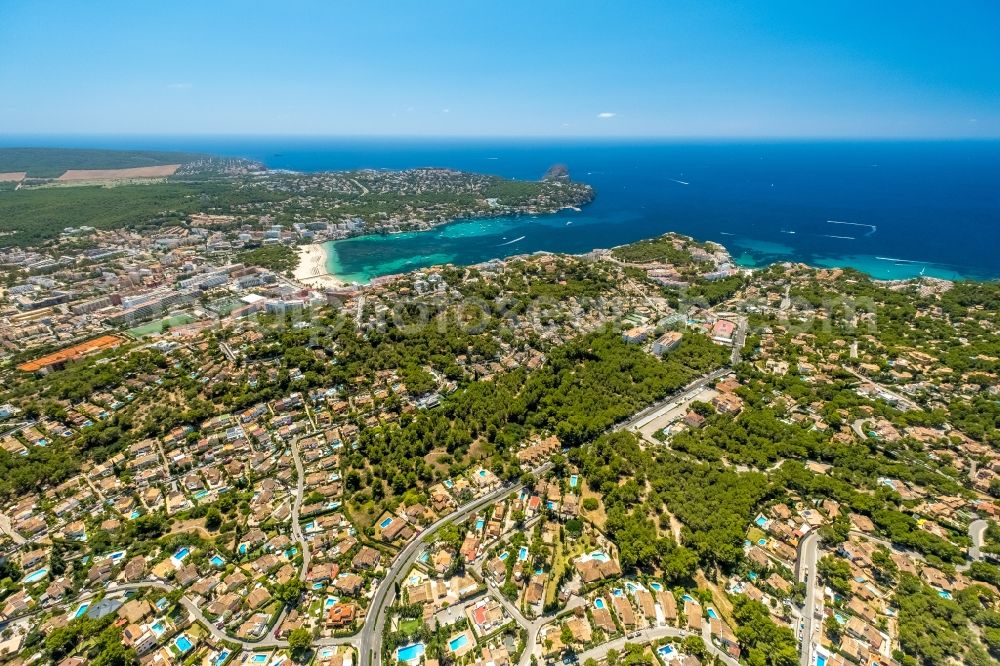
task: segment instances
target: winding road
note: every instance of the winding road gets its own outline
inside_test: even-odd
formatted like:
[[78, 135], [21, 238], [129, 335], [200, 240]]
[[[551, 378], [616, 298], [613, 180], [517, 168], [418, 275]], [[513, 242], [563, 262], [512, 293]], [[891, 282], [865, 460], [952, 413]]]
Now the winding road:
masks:
[[969, 526], [968, 531], [972, 544], [969, 549], [969, 558], [973, 561], [981, 561], [983, 557], [981, 550], [983, 543], [984, 534], [989, 524], [988, 520], [978, 519], [971, 522]]
[[[521, 484], [507, 484], [460, 507], [451, 513], [441, 518], [420, 533], [408, 544], [402, 550], [390, 566], [384, 578], [379, 584], [369, 606], [363, 629], [360, 634], [359, 661], [360, 666], [378, 666], [380, 662], [382, 638], [382, 633], [385, 623], [384, 609], [394, 601], [396, 593], [396, 582], [413, 565], [423, 548], [428, 537], [446, 525], [463, 519], [481, 507], [520, 489]], [[543, 473], [552, 467], [552, 463], [546, 463], [532, 470], [535, 475]]]

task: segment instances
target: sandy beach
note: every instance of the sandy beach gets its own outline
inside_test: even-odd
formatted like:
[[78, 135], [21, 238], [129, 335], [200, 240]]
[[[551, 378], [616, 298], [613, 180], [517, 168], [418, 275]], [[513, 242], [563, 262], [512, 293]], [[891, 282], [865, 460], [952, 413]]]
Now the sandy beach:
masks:
[[345, 282], [339, 280], [327, 271], [327, 252], [324, 244], [318, 243], [298, 247], [299, 263], [294, 272], [294, 279], [315, 288], [338, 288], [346, 286]]

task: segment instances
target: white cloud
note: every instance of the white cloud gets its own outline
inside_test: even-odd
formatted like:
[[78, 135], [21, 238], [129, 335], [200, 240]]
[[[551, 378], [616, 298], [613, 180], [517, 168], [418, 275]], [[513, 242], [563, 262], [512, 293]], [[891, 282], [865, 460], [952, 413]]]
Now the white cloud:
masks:
[[618, 114], [614, 112], [602, 112], [597, 114], [597, 118], [602, 119], [609, 119], [614, 117]]
[[451, 112], [451, 109], [449, 108], [444, 108], [443, 110], [442, 108], [442, 113], [447, 114]]
[[193, 84], [189, 82], [181, 82], [179, 83], [173, 83], [167, 84], [166, 88], [173, 90], [187, 90], [192, 88]]

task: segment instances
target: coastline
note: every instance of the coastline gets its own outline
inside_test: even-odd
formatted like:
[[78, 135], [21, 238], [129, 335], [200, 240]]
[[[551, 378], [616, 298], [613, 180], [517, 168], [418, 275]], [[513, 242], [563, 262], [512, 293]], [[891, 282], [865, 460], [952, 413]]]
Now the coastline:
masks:
[[[510, 245], [511, 252], [505, 252], [505, 245], [493, 243], [485, 253], [472, 257], [466, 255], [465, 239], [474, 240], [484, 231], [487, 237], [498, 237], [506, 243], [507, 236], [526, 234], [534, 240], [539, 234], [513, 229], [526, 219], [522, 216], [499, 216], [492, 221], [509, 224], [490, 224], [490, 229], [480, 229], [473, 225], [484, 223], [483, 219], [463, 219], [451, 220], [426, 230], [401, 232], [397, 234], [363, 234], [330, 243], [344, 243], [344, 252], [339, 255], [341, 263], [355, 251], [354, 244], [362, 244], [366, 264], [362, 273], [351, 273], [355, 266], [334, 264], [342, 272], [335, 277], [343, 283], [366, 285], [374, 278], [405, 273], [448, 263], [460, 266], [473, 265], [493, 259], [505, 259], [543, 251], [574, 256], [586, 254], [595, 248], [608, 247], [596, 244], [587, 249], [558, 250], [551, 247], [532, 248], [531, 243]], [[775, 264], [787, 262], [798, 263], [817, 269], [843, 268], [857, 270], [873, 280], [892, 282], [929, 278], [943, 280], [984, 282], [999, 279], [995, 276], [961, 272], [954, 266], [938, 264], [932, 261], [917, 261], [865, 254], [847, 254], [835, 256], [799, 252], [776, 243], [743, 237], [713, 238], [709, 235], [691, 238], [718, 243], [728, 250], [736, 267], [759, 269]], [[586, 228], [584, 224], [567, 227], [559, 216], [552, 215], [556, 223], [541, 226], [574, 231]], [[391, 245], [402, 248], [409, 246], [409, 250], [386, 253], [383, 259], [370, 263], [384, 251], [375, 244]], [[529, 222], [538, 223], [550, 216], [531, 216]], [[688, 236], [677, 229], [673, 232]]]
[[329, 272], [327, 267], [328, 253], [325, 242], [297, 246], [297, 253], [300, 260], [293, 274], [295, 280], [315, 288], [339, 289], [345, 287], [349, 284]]

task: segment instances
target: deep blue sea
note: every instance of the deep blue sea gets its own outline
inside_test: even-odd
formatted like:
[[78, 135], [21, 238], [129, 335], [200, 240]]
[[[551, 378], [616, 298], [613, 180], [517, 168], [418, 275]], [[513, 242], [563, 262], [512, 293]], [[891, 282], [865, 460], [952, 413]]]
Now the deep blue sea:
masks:
[[597, 198], [580, 213], [568, 211], [548, 216], [459, 221], [428, 232], [356, 238], [331, 244], [330, 267], [334, 273], [358, 281], [442, 262], [468, 263], [539, 250], [575, 253], [612, 246], [673, 231], [725, 244], [741, 265], [758, 266], [777, 261], [798, 261], [818, 266], [852, 266], [881, 279], [920, 275], [992, 279], [1000, 276], [1000, 142], [605, 142], [585, 141], [152, 137], [148, 138], [48, 137], [25, 140], [0, 139], [8, 145], [48, 145], [189, 150], [259, 159], [270, 167], [301, 171], [436, 166], [536, 180], [555, 162], [568, 165], [572, 178], [594, 185]]

